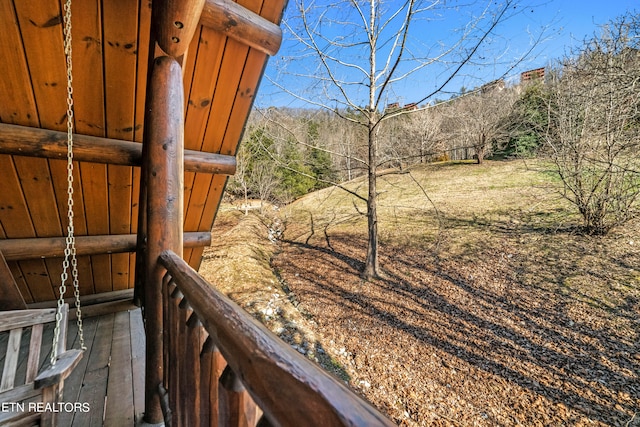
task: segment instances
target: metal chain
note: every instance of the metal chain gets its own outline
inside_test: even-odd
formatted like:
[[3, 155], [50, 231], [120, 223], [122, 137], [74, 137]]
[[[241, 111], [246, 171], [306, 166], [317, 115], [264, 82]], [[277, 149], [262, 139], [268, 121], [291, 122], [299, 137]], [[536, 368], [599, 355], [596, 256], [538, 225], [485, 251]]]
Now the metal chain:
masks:
[[73, 191], [73, 132], [74, 116], [73, 103], [72, 50], [71, 0], [66, 0], [64, 7], [64, 50], [66, 58], [67, 90], [67, 194], [68, 219], [67, 233], [59, 296], [57, 304], [56, 322], [54, 333], [53, 346], [50, 359], [51, 365], [55, 365], [57, 357], [57, 351], [60, 334], [60, 324], [62, 320], [62, 311], [64, 304], [64, 295], [66, 291], [66, 284], [69, 277], [69, 272], [71, 268], [72, 284], [74, 292], [79, 337], [81, 349], [86, 350], [83, 333], [82, 316], [80, 302], [79, 284], [74, 231]]

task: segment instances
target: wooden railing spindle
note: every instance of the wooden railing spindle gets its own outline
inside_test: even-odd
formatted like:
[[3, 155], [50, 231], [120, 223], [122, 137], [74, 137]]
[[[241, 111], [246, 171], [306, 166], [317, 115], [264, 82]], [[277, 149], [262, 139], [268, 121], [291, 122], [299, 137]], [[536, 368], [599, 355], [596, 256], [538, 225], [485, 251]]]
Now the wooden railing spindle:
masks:
[[[272, 425], [296, 427], [301, 425], [318, 427], [331, 426], [352, 426], [357, 427], [390, 426], [394, 425], [373, 407], [344, 386], [342, 382], [328, 374], [280, 340], [228, 298], [219, 292], [175, 254], [165, 250], [160, 256], [160, 261], [171, 274], [176, 287], [171, 296], [181, 296], [182, 310], [174, 298], [168, 308], [178, 319], [179, 326], [172, 325], [171, 333], [184, 337], [190, 336], [189, 341], [170, 341], [171, 347], [180, 347], [182, 353], [171, 348], [169, 368], [181, 373], [180, 393], [199, 394], [200, 404], [193, 406], [176, 404], [174, 412], [191, 411], [194, 406], [201, 417], [195, 425], [192, 416], [180, 417], [180, 426], [267, 426]], [[199, 389], [194, 388], [182, 363], [181, 357], [190, 366], [199, 366]], [[194, 344], [194, 336], [206, 337], [201, 349]], [[170, 375], [171, 390], [176, 389], [177, 379]], [[202, 323], [206, 333], [195, 327], [194, 323]], [[192, 310], [194, 314], [187, 320], [186, 313]], [[199, 357], [194, 358], [193, 351], [200, 351]], [[224, 372], [218, 371], [225, 365]]]
[[204, 343], [201, 354], [201, 374], [202, 378], [201, 383], [201, 413], [203, 416], [201, 419], [201, 426], [206, 427], [217, 427], [219, 418], [219, 400], [218, 385], [219, 379], [226, 366], [226, 362], [217, 348], [214, 341], [203, 328], [202, 328], [207, 337]]
[[245, 389], [242, 383], [230, 366], [227, 366], [220, 377], [218, 390], [219, 400], [219, 427], [247, 427], [250, 425], [245, 413]]
[[165, 366], [170, 366], [170, 370], [168, 386], [170, 404], [174, 415], [173, 420], [177, 425], [181, 425], [181, 403], [180, 399], [181, 375], [181, 357], [180, 312], [179, 305], [184, 296], [176, 285], [170, 295], [169, 306], [169, 323], [167, 327], [170, 336], [169, 349], [169, 363]]
[[184, 400], [184, 406], [186, 415], [185, 426], [200, 426], [200, 410], [201, 398], [200, 393], [201, 369], [200, 362], [201, 340], [201, 325], [196, 314], [192, 310], [186, 321], [186, 344], [184, 360], [185, 372], [185, 382], [182, 388], [181, 393]]

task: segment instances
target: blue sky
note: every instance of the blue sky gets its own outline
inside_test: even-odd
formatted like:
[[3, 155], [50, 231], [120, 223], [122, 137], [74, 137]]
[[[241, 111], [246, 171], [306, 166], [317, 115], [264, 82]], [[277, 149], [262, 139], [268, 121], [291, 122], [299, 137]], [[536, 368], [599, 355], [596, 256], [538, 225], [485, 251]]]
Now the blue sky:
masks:
[[[544, 66], [568, 53], [572, 47], [580, 46], [582, 40], [590, 37], [598, 31], [598, 27], [630, 10], [640, 10], [636, 0], [581, 1], [575, 0], [530, 0], [527, 5], [523, 5], [508, 19], [492, 33], [487, 47], [478, 51], [478, 63], [465, 68], [446, 88], [444, 92], [433, 96], [444, 100], [463, 86], [469, 89], [505, 75], [513, 80], [523, 71]], [[257, 107], [280, 106], [301, 107], [310, 106], [279, 89], [273, 82], [288, 87], [294, 92], [322, 101], [321, 87], [311, 79], [297, 77], [293, 74], [309, 74], [315, 69], [310, 58], [306, 58], [285, 28], [285, 37], [281, 49], [269, 62], [256, 101]], [[450, 43], [459, 28], [469, 21], [469, 16], [477, 16], [482, 10], [476, 7], [453, 10], [449, 6], [464, 2], [447, 1], [447, 9], [439, 13], [439, 18], [431, 18], [417, 23], [412, 34], [413, 45], [416, 50], [432, 49], [437, 45]], [[403, 104], [415, 102], [438, 87], [449, 73], [443, 63], [436, 63], [420, 70], [385, 94], [383, 102], [399, 102]], [[285, 18], [293, 22], [296, 0], [289, 0], [289, 6], [285, 13]], [[538, 37], [542, 39], [533, 49], [525, 60], [516, 64], [518, 58], [531, 49], [532, 40]], [[329, 39], [346, 30], [342, 27], [326, 25], [327, 31], [336, 31]], [[319, 4], [333, 4], [327, 0], [315, 0]], [[398, 0], [388, 0], [388, 4], [392, 5]], [[359, 93], [352, 98], [361, 99]], [[479, 7], [485, 2], [478, 2]]]

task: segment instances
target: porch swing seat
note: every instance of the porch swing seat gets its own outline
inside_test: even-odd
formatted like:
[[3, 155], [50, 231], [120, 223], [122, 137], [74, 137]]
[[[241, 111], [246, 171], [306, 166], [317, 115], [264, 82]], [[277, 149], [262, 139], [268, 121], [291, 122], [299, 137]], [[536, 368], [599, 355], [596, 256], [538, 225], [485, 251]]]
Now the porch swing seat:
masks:
[[64, 304], [62, 312], [57, 362], [53, 366], [41, 363], [41, 353], [45, 356], [42, 346], [44, 325], [56, 321], [56, 308], [7, 311], [0, 312], [0, 357], [4, 356], [4, 360], [0, 388], [0, 426], [56, 426], [56, 413], [66, 410], [61, 402], [64, 381], [82, 358], [82, 350], [66, 350], [68, 305]]

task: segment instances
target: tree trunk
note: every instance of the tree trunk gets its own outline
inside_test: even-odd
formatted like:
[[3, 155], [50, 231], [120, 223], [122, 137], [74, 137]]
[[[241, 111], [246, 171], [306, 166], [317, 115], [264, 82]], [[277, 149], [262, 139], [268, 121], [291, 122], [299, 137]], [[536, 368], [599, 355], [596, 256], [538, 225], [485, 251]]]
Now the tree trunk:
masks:
[[484, 160], [485, 153], [486, 147], [486, 137], [484, 133], [480, 135], [479, 139], [480, 139], [476, 155], [477, 155], [477, 164], [482, 164]]
[[363, 275], [366, 278], [373, 278], [378, 277], [379, 262], [378, 259], [378, 241], [377, 218], [377, 193], [376, 184], [377, 162], [377, 143], [375, 123], [370, 119], [369, 124], [368, 140], [369, 144], [368, 191], [367, 208], [368, 230], [368, 242], [367, 253]]

